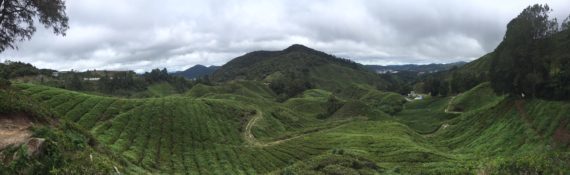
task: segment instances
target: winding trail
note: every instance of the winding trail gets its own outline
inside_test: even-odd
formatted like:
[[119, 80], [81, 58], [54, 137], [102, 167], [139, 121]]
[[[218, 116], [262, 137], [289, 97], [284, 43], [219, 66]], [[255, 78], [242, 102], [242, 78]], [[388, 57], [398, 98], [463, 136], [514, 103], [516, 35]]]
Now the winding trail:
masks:
[[452, 111], [451, 112], [450, 108], [454, 99], [459, 95], [461, 95], [459, 94], [455, 96], [454, 96], [448, 101], [448, 105], [447, 106], [444, 110], [445, 113], [454, 114], [461, 114], [464, 112]]
[[263, 113], [259, 110], [257, 110], [256, 115], [253, 116], [246, 125], [244, 136], [245, 140], [250, 144], [257, 147], [263, 147], [275, 145], [308, 135], [326, 130], [329, 130], [337, 128], [342, 126], [354, 120], [355, 119], [349, 119], [331, 127], [327, 127], [319, 128], [309, 131], [302, 132], [302, 133], [294, 136], [276, 140], [267, 142], [263, 142], [256, 139], [252, 132], [252, 129], [256, 122], [263, 117]]
[[528, 128], [532, 131], [538, 136], [542, 139], [544, 139], [544, 136], [533, 126], [532, 119], [529, 115], [525, 108], [525, 101], [521, 99], [517, 100], [515, 100], [515, 108], [518, 114], [518, 115], [522, 120], [526, 126]]
[[[444, 108], [444, 113], [453, 114], [461, 114], [464, 112], [452, 111], [449, 110], [451, 106], [453, 101], [459, 94], [455, 96], [454, 96], [449, 100], [447, 105], [445, 109]], [[445, 129], [450, 126], [450, 125], [446, 123], [442, 123], [436, 130], [431, 133], [422, 135], [425, 137], [432, 137], [437, 133], [442, 130]]]

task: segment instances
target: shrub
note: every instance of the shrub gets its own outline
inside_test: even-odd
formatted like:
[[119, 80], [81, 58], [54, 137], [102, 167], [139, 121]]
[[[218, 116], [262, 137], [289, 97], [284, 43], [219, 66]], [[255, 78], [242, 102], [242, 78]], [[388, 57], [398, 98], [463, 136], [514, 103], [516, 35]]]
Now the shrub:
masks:
[[0, 89], [5, 89], [11, 86], [11, 82], [9, 80], [2, 78], [0, 78]]

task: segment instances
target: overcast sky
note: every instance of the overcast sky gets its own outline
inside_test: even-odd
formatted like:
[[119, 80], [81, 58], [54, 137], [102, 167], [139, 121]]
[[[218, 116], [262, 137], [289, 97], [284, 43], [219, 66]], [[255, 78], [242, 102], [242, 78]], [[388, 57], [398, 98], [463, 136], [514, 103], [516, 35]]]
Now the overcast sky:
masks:
[[32, 39], [18, 44], [19, 50], [8, 50], [0, 54], [0, 62], [7, 59], [28, 62], [42, 68], [50, 68], [60, 70], [70, 70], [101, 69], [146, 71], [156, 67], [165, 67], [172, 71], [183, 70], [196, 64], [211, 65], [222, 65], [233, 58], [254, 50], [281, 50], [292, 44], [297, 43], [364, 64], [407, 64], [443, 63], [473, 60], [493, 50], [502, 39], [508, 22], [519, 14], [526, 6], [537, 3], [548, 3], [553, 10], [551, 15], [561, 20], [570, 14], [570, 0], [432, 0], [318, 0], [313, 1], [293, 0], [206, 0], [202, 1], [182, 0], [66, 0], [67, 12], [70, 19], [70, 28], [65, 37], [57, 36], [39, 26]]

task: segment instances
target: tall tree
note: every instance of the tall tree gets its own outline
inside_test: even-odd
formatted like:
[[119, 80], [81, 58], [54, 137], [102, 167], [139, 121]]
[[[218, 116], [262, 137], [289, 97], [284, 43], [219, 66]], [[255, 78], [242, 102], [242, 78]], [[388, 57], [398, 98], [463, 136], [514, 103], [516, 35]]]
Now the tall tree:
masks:
[[561, 25], [561, 31], [565, 31], [570, 29], [570, 15], [566, 18], [565, 18]]
[[495, 51], [495, 56], [492, 61], [491, 68], [491, 80], [493, 88], [500, 93], [525, 94], [534, 96], [542, 81], [544, 76], [548, 73], [546, 68], [541, 63], [545, 61], [540, 56], [547, 52], [551, 41], [548, 37], [558, 32], [558, 25], [556, 19], [549, 19], [549, 14], [551, 10], [548, 5], [540, 5], [536, 4], [525, 9], [514, 19], [509, 22], [507, 26], [507, 31], [502, 42]]
[[0, 0], [0, 52], [1, 52], [8, 48], [17, 48], [15, 42], [20, 41], [29, 40], [36, 30], [34, 19], [36, 19], [47, 28], [51, 28], [56, 35], [65, 35], [68, 28], [68, 18], [65, 11], [65, 5], [64, 0]]

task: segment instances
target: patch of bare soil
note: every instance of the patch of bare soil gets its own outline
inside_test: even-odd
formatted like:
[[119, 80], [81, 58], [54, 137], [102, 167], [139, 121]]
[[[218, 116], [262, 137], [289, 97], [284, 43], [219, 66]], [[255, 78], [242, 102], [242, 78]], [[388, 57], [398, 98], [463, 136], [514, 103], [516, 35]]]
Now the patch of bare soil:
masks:
[[11, 145], [19, 145], [25, 143], [33, 134], [28, 130], [33, 124], [31, 118], [27, 114], [21, 113], [17, 113], [15, 114], [0, 114], [0, 150], [1, 150]]
[[569, 147], [570, 145], [570, 128], [567, 128], [567, 124], [570, 122], [567, 120], [566, 121], [562, 121], [560, 125], [554, 133], [553, 138], [556, 144], [557, 144], [563, 147]]

